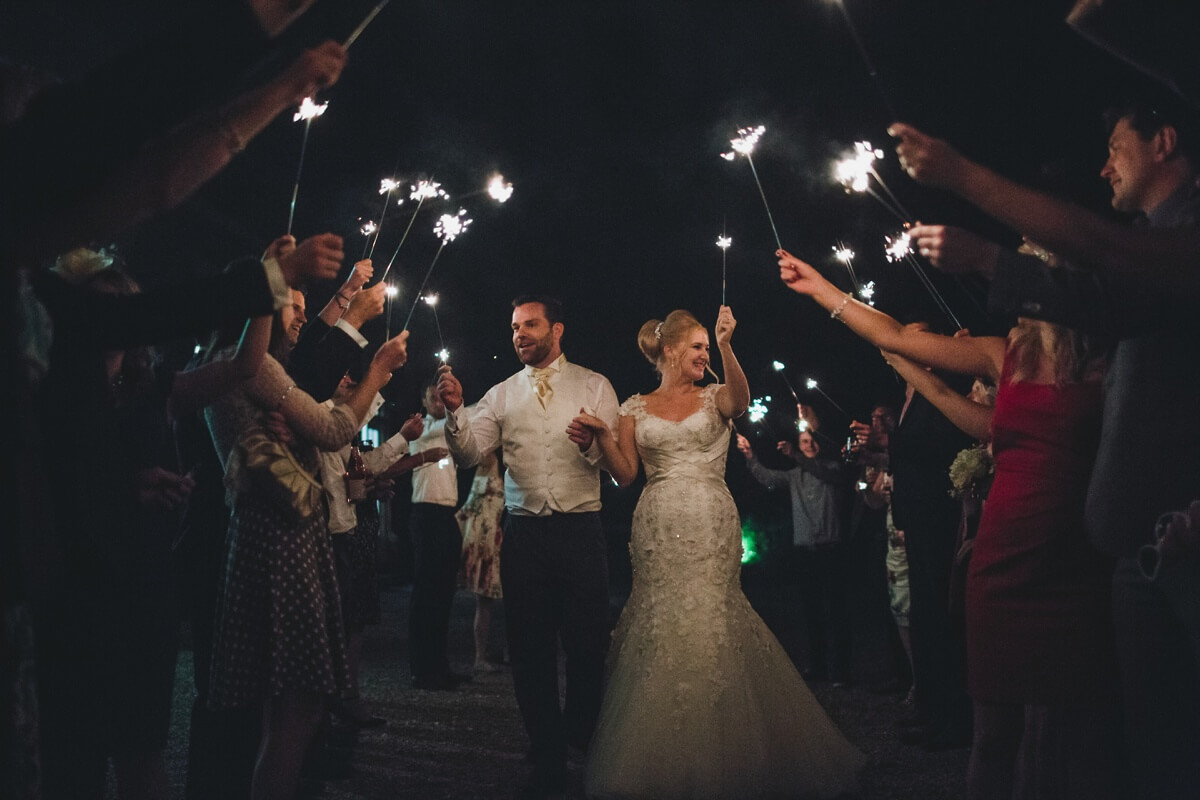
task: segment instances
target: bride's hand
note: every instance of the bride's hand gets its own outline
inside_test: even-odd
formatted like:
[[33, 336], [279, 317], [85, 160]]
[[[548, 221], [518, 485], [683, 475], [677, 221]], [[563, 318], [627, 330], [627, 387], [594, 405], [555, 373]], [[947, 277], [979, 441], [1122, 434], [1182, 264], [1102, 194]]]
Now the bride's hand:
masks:
[[566, 430], [569, 439], [579, 446], [582, 451], [590, 447], [595, 437], [610, 434], [609, 428], [603, 420], [580, 409], [580, 413], [571, 421]]
[[779, 258], [780, 274], [781, 279], [789, 288], [798, 293], [813, 296], [822, 285], [827, 283], [814, 267], [802, 260], [781, 249], [775, 252]]
[[736, 326], [736, 321], [733, 316], [729, 306], [721, 305], [719, 312], [718, 319], [716, 323], [715, 334], [716, 342], [718, 346], [726, 345], [730, 342], [732, 334]]

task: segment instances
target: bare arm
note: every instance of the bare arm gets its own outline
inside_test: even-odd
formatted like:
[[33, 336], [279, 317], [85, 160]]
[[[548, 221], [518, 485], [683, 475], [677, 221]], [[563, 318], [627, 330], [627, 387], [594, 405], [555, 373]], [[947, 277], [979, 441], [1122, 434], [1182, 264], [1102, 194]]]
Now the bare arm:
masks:
[[1192, 293], [1200, 290], [1200, 271], [1195, 268], [1200, 259], [1200, 230], [1133, 228], [1107, 220], [1089, 211], [1014, 182], [962, 156], [949, 145], [906, 124], [894, 123], [888, 131], [900, 140], [897, 149], [903, 167], [916, 181], [949, 190], [1050, 250], [1074, 262], [1091, 265], [1108, 273], [1131, 276], [1165, 289]]
[[969, 375], [984, 375], [998, 381], [1004, 355], [1004, 340], [994, 337], [949, 337], [902, 325], [895, 319], [874, 308], [856, 300], [833, 285], [809, 264], [781, 250], [778, 254], [782, 280], [792, 290], [810, 297], [862, 338], [883, 350], [896, 353], [933, 367]]
[[954, 425], [977, 440], [984, 441], [991, 439], [991, 425], [994, 408], [977, 403], [954, 391], [935, 375], [918, 364], [902, 356], [884, 351], [883, 355], [888, 364], [919, 393], [927, 399]]
[[168, 412], [172, 418], [177, 418], [208, 405], [239, 384], [254, 377], [260, 370], [269, 345], [272, 316], [265, 316], [247, 320], [235, 354], [232, 359], [209, 362], [195, 369], [178, 372], [175, 377], [168, 403]]
[[741, 416], [748, 407], [750, 400], [750, 392], [745, 374], [731, 348], [731, 336], [736, 324], [729, 307], [721, 306], [716, 327], [716, 341], [721, 357], [723, 370], [725, 374], [725, 382], [717, 392], [716, 401], [718, 409], [724, 418], [733, 419]]
[[636, 479], [640, 465], [635, 442], [635, 421], [631, 415], [620, 416], [617, 423], [617, 430], [615, 434], [608, 424], [597, 416], [581, 413], [573, 419], [573, 425], [590, 430], [607, 470], [620, 487], [627, 487]]

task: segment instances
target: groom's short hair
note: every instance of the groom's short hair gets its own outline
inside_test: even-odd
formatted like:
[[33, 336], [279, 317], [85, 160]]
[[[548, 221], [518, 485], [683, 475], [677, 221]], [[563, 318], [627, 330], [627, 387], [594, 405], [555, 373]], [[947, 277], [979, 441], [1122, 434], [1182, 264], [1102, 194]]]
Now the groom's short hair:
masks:
[[537, 303], [543, 306], [546, 318], [550, 325], [563, 322], [563, 302], [558, 298], [549, 294], [529, 293], [520, 295], [513, 299], [512, 304], [513, 308], [530, 303]]

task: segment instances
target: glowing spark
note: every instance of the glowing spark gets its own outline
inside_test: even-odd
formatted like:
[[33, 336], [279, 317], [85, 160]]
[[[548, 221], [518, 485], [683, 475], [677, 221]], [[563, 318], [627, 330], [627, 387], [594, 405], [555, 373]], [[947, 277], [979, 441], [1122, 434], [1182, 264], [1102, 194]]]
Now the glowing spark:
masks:
[[856, 255], [853, 250], [845, 246], [834, 246], [832, 249], [837, 260], [842, 263], [848, 265], [852, 263]]
[[422, 300], [428, 305], [432, 307], [436, 306], [440, 297], [436, 294], [428, 294], [423, 296], [422, 295]]
[[389, 284], [386, 289], [385, 292], [388, 298], [393, 298], [397, 296], [399, 292], [397, 287]]
[[782, 371], [785, 369], [785, 365], [781, 362], [776, 360], [771, 363], [775, 371]]
[[448, 349], [443, 348], [435, 354], [438, 359], [443, 363], [448, 362], [450, 355]]
[[809, 427], [809, 422], [805, 419], [800, 419], [797, 424], [798, 430], [801, 432], [807, 431]]
[[890, 262], [897, 262], [904, 259], [912, 254], [912, 247], [909, 233], [906, 231], [898, 232], [894, 237], [884, 236], [885, 248], [885, 254]]
[[750, 422], [755, 423], [762, 421], [765, 417], [769, 410], [765, 402], [766, 398], [754, 398], [751, 402], [747, 409], [748, 413], [748, 418]]
[[394, 191], [400, 187], [400, 182], [391, 178], [381, 179], [380, 185], [379, 194], [386, 194]]
[[717, 238], [716, 245], [723, 250], [727, 250], [731, 246], [732, 242], [732, 238], [722, 235]]
[[434, 230], [435, 235], [442, 240], [443, 246], [452, 241], [465, 232], [473, 220], [465, 217], [467, 210], [461, 208], [456, 214], [445, 214], [441, 216], [435, 225]]
[[834, 170], [835, 179], [849, 192], [862, 192], [867, 190], [869, 183], [869, 178], [874, 172], [873, 163], [883, 157], [883, 151], [872, 146], [868, 141], [855, 142], [855, 153], [835, 163]]
[[441, 184], [433, 181], [421, 180], [410, 187], [410, 192], [409, 199], [417, 201], [423, 201], [427, 199], [443, 198], [449, 200], [449, 195], [441, 188]]
[[449, 456], [438, 461], [437, 465], [439, 469], [445, 469], [449, 467], [451, 463]]
[[328, 106], [328, 101], [318, 104], [310, 97], [305, 97], [302, 102], [299, 108], [294, 114], [293, 121], [299, 121], [303, 120], [308, 121], [323, 114]]
[[818, 383], [815, 379], [807, 378], [805, 384], [807, 389], [811, 390], [815, 390], [819, 389]]
[[368, 220], [360, 226], [360, 233], [365, 236], [369, 236], [376, 232], [377, 228], [377, 224], [373, 220]]
[[867, 301], [869, 305], [874, 305], [874, 296], [876, 289], [874, 281], [869, 281], [859, 288], [859, 294], [863, 299]]
[[491, 198], [502, 204], [506, 202], [513, 194], [513, 184], [505, 181], [502, 175], [497, 174], [492, 177], [489, 182], [487, 188], [487, 192]]
[[734, 160], [738, 154], [748, 157], [752, 154], [760, 138], [765, 131], [765, 126], [760, 125], [753, 128], [741, 128], [737, 131], [738, 137], [730, 140], [732, 150], [727, 153], [721, 153], [722, 157], [730, 161]]

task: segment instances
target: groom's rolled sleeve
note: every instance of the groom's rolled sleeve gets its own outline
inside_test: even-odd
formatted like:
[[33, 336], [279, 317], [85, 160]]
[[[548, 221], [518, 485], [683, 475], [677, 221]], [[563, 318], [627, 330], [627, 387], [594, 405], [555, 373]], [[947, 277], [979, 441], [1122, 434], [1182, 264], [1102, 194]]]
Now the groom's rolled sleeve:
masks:
[[[615, 432], [619, 419], [619, 403], [610, 382], [601, 375], [594, 373], [589, 378], [587, 391], [590, 407], [585, 410], [604, 421], [609, 428]], [[598, 442], [593, 438], [592, 444], [582, 454], [587, 462], [597, 468], [608, 469]]]
[[494, 387], [474, 406], [463, 405], [447, 415], [447, 421], [444, 430], [448, 449], [459, 467], [472, 467], [477, 465], [481, 454], [494, 451], [500, 444], [500, 410], [504, 405], [503, 384]]

